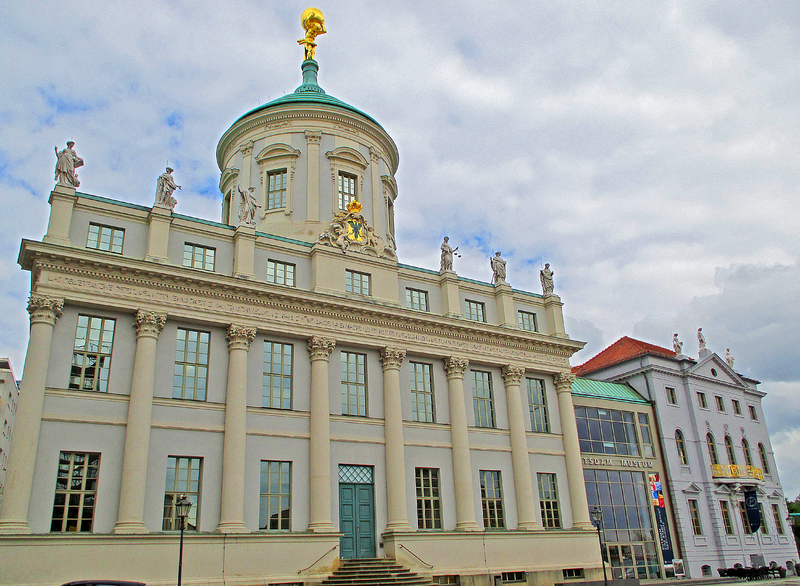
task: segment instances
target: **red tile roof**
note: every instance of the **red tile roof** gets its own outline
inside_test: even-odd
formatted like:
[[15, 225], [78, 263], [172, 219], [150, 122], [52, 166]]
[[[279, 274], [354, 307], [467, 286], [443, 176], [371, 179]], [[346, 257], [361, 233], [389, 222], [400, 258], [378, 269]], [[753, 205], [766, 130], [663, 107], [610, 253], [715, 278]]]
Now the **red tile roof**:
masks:
[[668, 357], [675, 357], [675, 352], [671, 350], [628, 337], [627, 336], [620, 339], [583, 364], [576, 366], [571, 369], [572, 374], [580, 375], [584, 375], [621, 362], [640, 356], [651, 354]]

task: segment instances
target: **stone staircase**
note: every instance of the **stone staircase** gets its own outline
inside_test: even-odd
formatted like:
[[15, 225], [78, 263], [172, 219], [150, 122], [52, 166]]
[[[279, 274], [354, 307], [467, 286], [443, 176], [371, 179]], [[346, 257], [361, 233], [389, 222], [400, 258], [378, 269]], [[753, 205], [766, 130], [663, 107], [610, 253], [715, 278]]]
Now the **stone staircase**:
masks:
[[341, 564], [335, 572], [322, 582], [322, 586], [433, 586], [429, 580], [414, 573], [391, 559], [380, 558], [372, 559], [341, 560]]

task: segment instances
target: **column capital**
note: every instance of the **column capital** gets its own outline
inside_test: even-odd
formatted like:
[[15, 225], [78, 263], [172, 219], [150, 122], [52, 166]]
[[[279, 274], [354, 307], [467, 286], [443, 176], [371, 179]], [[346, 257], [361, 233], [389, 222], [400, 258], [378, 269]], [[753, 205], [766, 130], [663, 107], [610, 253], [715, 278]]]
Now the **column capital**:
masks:
[[317, 360], [323, 360], [328, 361], [336, 344], [335, 340], [319, 336], [312, 336], [308, 341], [307, 348], [312, 361]]
[[321, 140], [322, 133], [318, 131], [305, 131], [304, 133], [308, 144], [319, 144]]
[[556, 387], [556, 391], [559, 393], [564, 392], [571, 392], [571, 383], [575, 380], [576, 376], [570, 373], [557, 373], [553, 375], [554, 383]]
[[399, 369], [406, 356], [406, 351], [399, 348], [387, 346], [382, 348], [380, 352], [380, 359], [384, 370], [395, 369]]
[[142, 337], [149, 337], [157, 339], [162, 331], [167, 319], [167, 315], [158, 313], [153, 311], [140, 310], [135, 313], [135, 323], [137, 338]]
[[62, 313], [64, 303], [64, 299], [53, 299], [46, 296], [32, 293], [29, 298], [27, 309], [30, 315], [31, 324], [39, 322], [55, 325]]
[[251, 140], [241, 146], [240, 149], [243, 155], [243, 156], [247, 156], [251, 155], [254, 147], [254, 142]]
[[463, 378], [464, 374], [469, 366], [469, 360], [462, 357], [451, 356], [444, 359], [444, 363], [446, 374], [448, 379], [453, 378]]
[[503, 365], [501, 373], [505, 384], [519, 386], [525, 373], [525, 367], [520, 365], [512, 365]]
[[255, 327], [252, 327], [232, 324], [228, 326], [227, 337], [229, 350], [237, 349], [241, 349], [248, 351], [257, 331]]

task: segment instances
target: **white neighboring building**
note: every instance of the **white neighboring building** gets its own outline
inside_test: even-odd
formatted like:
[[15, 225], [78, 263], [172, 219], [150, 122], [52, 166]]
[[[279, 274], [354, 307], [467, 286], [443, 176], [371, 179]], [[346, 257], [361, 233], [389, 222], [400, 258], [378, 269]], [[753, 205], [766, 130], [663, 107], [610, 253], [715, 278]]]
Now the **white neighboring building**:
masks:
[[5, 483], [6, 470], [9, 450], [19, 394], [19, 390], [17, 381], [8, 358], [0, 358], [0, 421], [2, 421], [2, 436], [0, 436], [0, 505], [2, 502], [3, 490]]
[[[758, 390], [758, 381], [740, 375], [715, 353], [702, 349], [698, 360], [655, 345], [624, 337], [582, 365], [573, 368], [573, 373], [592, 379], [627, 383], [653, 402], [661, 439], [676, 527], [687, 575], [693, 578], [717, 574], [717, 568], [754, 565], [753, 556], [762, 555], [768, 565], [772, 560], [785, 567], [787, 560], [797, 561], [797, 553], [787, 521], [788, 514], [761, 405], [765, 393]], [[762, 527], [754, 534], [750, 532], [743, 504], [743, 490], [755, 487], [762, 510]]]

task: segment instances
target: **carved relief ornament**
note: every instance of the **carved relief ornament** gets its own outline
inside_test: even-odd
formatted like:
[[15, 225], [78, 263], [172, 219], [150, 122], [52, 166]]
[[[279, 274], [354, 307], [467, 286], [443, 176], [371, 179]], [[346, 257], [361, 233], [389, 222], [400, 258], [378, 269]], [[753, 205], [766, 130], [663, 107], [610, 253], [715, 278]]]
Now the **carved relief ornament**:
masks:
[[369, 223], [361, 213], [362, 205], [357, 201], [351, 201], [345, 210], [338, 212], [334, 217], [328, 228], [319, 235], [318, 242], [325, 245], [340, 248], [343, 252], [352, 251], [379, 257], [391, 257], [383, 243], [383, 239], [375, 233], [374, 227]]
[[507, 365], [502, 368], [501, 372], [505, 385], [519, 386], [524, 375], [525, 371], [525, 367], [518, 365]]
[[248, 351], [257, 331], [255, 327], [246, 326], [231, 324], [228, 329], [227, 336], [229, 350], [240, 349]]
[[311, 360], [323, 360], [328, 361], [336, 344], [335, 340], [319, 336], [313, 336], [308, 341], [307, 347]]
[[135, 324], [137, 337], [147, 337], [158, 338], [165, 325], [167, 318], [166, 314], [162, 314], [151, 311], [138, 310], [135, 315]]
[[393, 369], [399, 369], [406, 356], [406, 351], [395, 347], [387, 347], [389, 346], [381, 348], [381, 357], [380, 359], [384, 370]]
[[54, 299], [41, 295], [35, 294], [31, 294], [28, 301], [27, 309], [30, 315], [30, 319], [31, 323], [43, 322], [54, 325], [62, 314], [64, 302], [64, 299]]
[[553, 377], [554, 383], [556, 387], [557, 392], [571, 391], [571, 383], [575, 380], [576, 376], [572, 374], [568, 373], [556, 373]]
[[464, 374], [469, 366], [469, 360], [462, 357], [451, 356], [444, 359], [445, 371], [448, 379], [456, 377], [457, 378], [463, 378]]
[[317, 131], [305, 131], [304, 134], [308, 144], [320, 144], [322, 133]]

